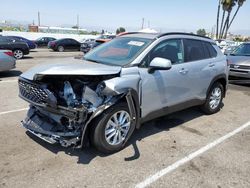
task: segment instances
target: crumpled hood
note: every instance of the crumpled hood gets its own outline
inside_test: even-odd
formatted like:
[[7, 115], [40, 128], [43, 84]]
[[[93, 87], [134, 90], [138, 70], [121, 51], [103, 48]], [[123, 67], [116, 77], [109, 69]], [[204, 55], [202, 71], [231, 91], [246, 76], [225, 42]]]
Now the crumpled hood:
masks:
[[113, 66], [95, 63], [87, 61], [81, 59], [67, 58], [62, 58], [55, 60], [51, 60], [49, 63], [51, 64], [46, 64], [38, 66], [35, 67], [22, 74], [21, 77], [31, 80], [33, 80], [35, 75], [108, 75], [117, 74], [121, 71], [121, 67], [117, 66]]
[[231, 55], [227, 56], [227, 57], [230, 62], [230, 63], [235, 64], [242, 65], [246, 65], [250, 66], [250, 56], [234, 56]]

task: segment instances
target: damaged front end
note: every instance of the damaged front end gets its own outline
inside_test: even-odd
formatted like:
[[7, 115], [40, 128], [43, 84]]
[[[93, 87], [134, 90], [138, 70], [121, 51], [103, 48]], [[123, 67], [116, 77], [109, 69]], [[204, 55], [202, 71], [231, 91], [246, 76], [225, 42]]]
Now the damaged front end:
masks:
[[[30, 132], [40, 138], [52, 144], [56, 143], [60, 143], [62, 146], [67, 147], [72, 145], [76, 147], [81, 147], [83, 144], [84, 132], [85, 134], [88, 125], [91, 121], [93, 119], [122, 98], [128, 98], [128, 93], [117, 93], [114, 91], [107, 91], [104, 81], [117, 77], [117, 75], [79, 76], [56, 76], [50, 75], [48, 76], [45, 75], [41, 76], [37, 76], [34, 82], [22, 77], [19, 78], [19, 96], [23, 99], [30, 103], [30, 108], [24, 121], [22, 121], [22, 125]], [[134, 116], [136, 115], [133, 107], [132, 109], [131, 104], [129, 106]]]

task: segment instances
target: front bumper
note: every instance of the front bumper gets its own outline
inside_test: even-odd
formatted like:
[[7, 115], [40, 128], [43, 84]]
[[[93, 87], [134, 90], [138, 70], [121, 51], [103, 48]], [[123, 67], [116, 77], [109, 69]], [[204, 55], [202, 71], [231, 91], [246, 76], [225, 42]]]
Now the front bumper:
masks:
[[242, 78], [250, 79], [250, 69], [240, 69], [230, 68], [229, 72], [229, 76], [233, 77], [237, 77]]
[[77, 144], [80, 140], [81, 136], [81, 132], [79, 131], [69, 131], [65, 132], [61, 131], [55, 131], [58, 125], [54, 124], [47, 118], [40, 115], [35, 107], [31, 107], [28, 112], [27, 115], [26, 119], [21, 122], [21, 125], [28, 131], [34, 135], [47, 142], [51, 144], [60, 143], [62, 146], [67, 147], [73, 145], [77, 145]]
[[231, 64], [230, 67], [229, 72], [229, 76], [234, 77], [243, 78], [250, 79], [250, 66], [241, 65], [237, 65]]

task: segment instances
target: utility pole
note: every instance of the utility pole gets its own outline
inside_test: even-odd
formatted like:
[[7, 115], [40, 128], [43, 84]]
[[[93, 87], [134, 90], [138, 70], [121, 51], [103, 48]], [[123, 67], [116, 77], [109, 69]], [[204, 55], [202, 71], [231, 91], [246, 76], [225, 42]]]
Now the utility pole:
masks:
[[141, 29], [144, 29], [144, 18], [142, 18], [142, 25]]
[[77, 28], [79, 28], [79, 15], [77, 13]]
[[77, 31], [79, 35], [79, 14], [77, 14]]
[[38, 26], [40, 26], [40, 12], [38, 10]]

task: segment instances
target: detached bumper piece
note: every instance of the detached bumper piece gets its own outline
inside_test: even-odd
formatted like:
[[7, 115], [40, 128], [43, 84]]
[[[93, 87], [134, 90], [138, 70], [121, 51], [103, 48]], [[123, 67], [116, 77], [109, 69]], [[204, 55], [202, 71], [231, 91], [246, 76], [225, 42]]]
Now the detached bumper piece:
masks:
[[59, 143], [60, 144], [64, 147], [68, 147], [72, 145], [76, 146], [77, 144], [80, 140], [80, 131], [63, 131], [64, 127], [59, 125], [47, 118], [42, 116], [41, 115], [34, 107], [31, 107], [28, 112], [26, 119], [21, 122], [22, 126], [28, 131], [39, 138], [51, 144]]

